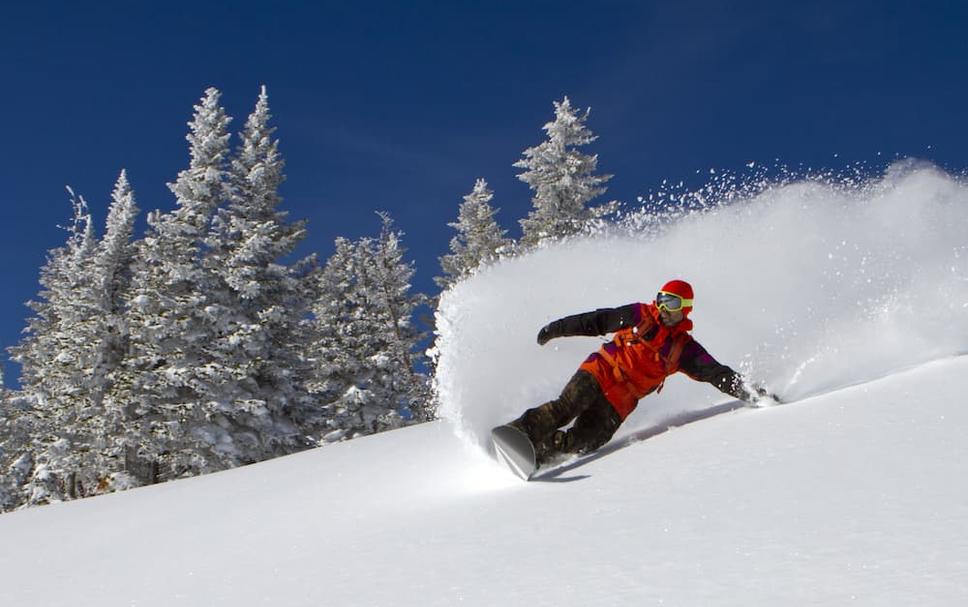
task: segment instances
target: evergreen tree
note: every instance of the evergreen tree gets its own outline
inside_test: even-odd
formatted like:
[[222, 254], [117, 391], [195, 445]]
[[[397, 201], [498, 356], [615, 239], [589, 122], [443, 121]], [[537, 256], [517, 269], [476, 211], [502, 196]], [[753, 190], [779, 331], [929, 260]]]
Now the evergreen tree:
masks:
[[317, 326], [317, 343], [315, 349], [319, 377], [315, 385], [326, 405], [331, 431], [323, 439], [329, 441], [374, 433], [400, 425], [401, 419], [393, 403], [379, 398], [372, 385], [379, 372], [373, 361], [383, 347], [382, 336], [375, 335], [374, 312], [377, 305], [371, 280], [373, 259], [371, 239], [364, 239], [354, 242], [338, 237], [335, 251], [323, 270], [320, 287], [321, 296], [314, 310]]
[[333, 433], [327, 439], [341, 438], [345, 433], [339, 429], [340, 424], [335, 420], [337, 407], [333, 405], [355, 382], [363, 363], [357, 355], [363, 348], [368, 336], [358, 319], [363, 306], [357, 277], [362, 273], [361, 265], [364, 261], [359, 253], [362, 243], [340, 237], [335, 240], [335, 249], [319, 276], [318, 298], [312, 308], [315, 323], [313, 335], [314, 339], [310, 352], [315, 366], [315, 378], [310, 387], [326, 404], [332, 418], [330, 423]]
[[228, 431], [231, 425], [221, 413], [225, 405], [217, 391], [230, 374], [211, 353], [224, 315], [219, 299], [218, 279], [202, 262], [213, 217], [219, 205], [227, 199], [228, 126], [230, 119], [219, 105], [220, 93], [212, 87], [206, 91], [189, 125], [190, 164], [169, 187], [176, 198], [176, 209], [166, 215], [156, 211], [148, 216], [149, 229], [139, 248], [133, 276], [128, 312], [129, 352], [115, 382], [115, 402], [123, 404], [129, 445], [139, 463], [148, 462], [151, 478], [140, 477], [140, 482], [154, 482], [158, 468], [164, 476], [178, 476], [218, 470], [236, 461], [236, 451]]
[[320, 378], [315, 385], [328, 406], [334, 431], [326, 440], [373, 433], [398, 426], [407, 420], [422, 421], [432, 417], [427, 379], [416, 371], [416, 367], [421, 361], [415, 353], [417, 343], [423, 336], [413, 328], [412, 319], [414, 311], [425, 299], [410, 293], [413, 266], [404, 260], [405, 251], [400, 242], [401, 233], [394, 231], [390, 217], [383, 213], [381, 234], [378, 239], [365, 238], [355, 243], [341, 237], [336, 243], [336, 251], [327, 263], [321, 277], [321, 295], [314, 309], [318, 329], [315, 349]]
[[46, 262], [40, 273], [40, 301], [32, 300], [26, 304], [35, 314], [28, 319], [24, 332], [25, 336], [18, 345], [9, 349], [13, 360], [21, 364], [21, 385], [25, 392], [41, 394], [47, 396], [58, 392], [57, 372], [52, 370], [53, 360], [63, 353], [60, 361], [65, 362], [72, 353], [65, 348], [68, 337], [61, 330], [77, 319], [76, 300], [74, 291], [85, 279], [85, 269], [94, 251], [95, 243], [91, 221], [86, 202], [68, 189], [74, 214], [72, 224], [66, 228], [68, 235], [66, 246], [49, 251]]
[[509, 249], [512, 242], [504, 237], [506, 232], [499, 227], [494, 217], [497, 212], [490, 203], [494, 195], [484, 179], [478, 179], [472, 192], [464, 197], [459, 209], [458, 222], [447, 224], [456, 229], [458, 233], [450, 242], [451, 253], [440, 258], [443, 276], [434, 278], [437, 285], [444, 289], [461, 280], [466, 278], [479, 267], [495, 261], [501, 253]]
[[81, 428], [95, 414], [86, 393], [92, 360], [92, 351], [85, 332], [76, 330], [96, 316], [97, 312], [91, 265], [96, 246], [91, 219], [86, 202], [69, 190], [74, 213], [65, 246], [49, 252], [46, 265], [41, 269], [40, 300], [27, 303], [35, 314], [28, 321], [25, 336], [18, 345], [9, 349], [13, 360], [21, 364], [21, 385], [31, 409], [26, 417], [30, 417], [29, 434], [22, 434], [24, 450], [30, 452], [30, 468], [27, 491], [31, 503], [45, 503], [75, 496], [80, 452], [90, 449], [89, 436]]
[[84, 465], [88, 487], [96, 479], [95, 491], [102, 492], [131, 485], [131, 480], [125, 470], [124, 403], [114, 399], [116, 378], [123, 373], [122, 365], [128, 346], [128, 332], [124, 303], [131, 289], [132, 269], [136, 248], [133, 239], [135, 222], [139, 212], [134, 192], [128, 180], [126, 171], [122, 170], [113, 189], [106, 225], [104, 238], [100, 242], [92, 265], [97, 313], [87, 326], [77, 328], [86, 331], [93, 351], [90, 381], [87, 390], [94, 414], [90, 419], [89, 430], [93, 440]]
[[[75, 216], [66, 247], [51, 251], [41, 275], [43, 301], [29, 304], [38, 314], [30, 320], [25, 340], [10, 351], [23, 367], [22, 385], [25, 395], [13, 400], [20, 405], [17, 416], [24, 452], [14, 465], [15, 476], [23, 476], [24, 469], [30, 469], [24, 489], [28, 503], [42, 503], [92, 494], [105, 488], [108, 477], [122, 468], [114, 441], [120, 432], [117, 418], [107, 414], [102, 403], [108, 375], [120, 358], [123, 345], [118, 340], [122, 278], [130, 259], [130, 239], [137, 208], [123, 171], [116, 186], [105, 238], [99, 245], [94, 238], [92, 224], [84, 199], [71, 193]], [[25, 413], [25, 402], [31, 405]]]
[[255, 108], [248, 119], [229, 172], [230, 205], [217, 211], [210, 236], [206, 264], [222, 284], [218, 338], [213, 346], [221, 366], [228, 371], [220, 397], [232, 406], [225, 414], [231, 419], [243, 459], [256, 461], [307, 447], [305, 433], [312, 433], [312, 427], [321, 426], [318, 405], [307, 389], [312, 369], [305, 355], [308, 311], [314, 299], [317, 267], [314, 255], [287, 266], [284, 261], [306, 236], [305, 222], [287, 222], [287, 213], [277, 209], [282, 200], [277, 190], [284, 179], [282, 159], [269, 124], [270, 117], [267, 94], [264, 86]]
[[590, 110], [581, 115], [573, 107], [566, 96], [561, 102], [555, 102], [555, 120], [542, 127], [547, 132], [547, 140], [539, 145], [525, 150], [522, 159], [513, 165], [524, 170], [517, 178], [528, 184], [534, 194], [532, 200], [533, 208], [528, 217], [520, 221], [522, 228], [522, 246], [531, 247], [546, 239], [558, 239], [581, 233], [595, 221], [615, 208], [614, 202], [594, 208], [588, 206], [591, 201], [606, 191], [605, 183], [610, 179], [611, 175], [596, 175], [598, 158], [581, 153], [577, 148], [589, 144], [598, 138], [585, 126]]
[[375, 383], [380, 386], [380, 398], [390, 402], [409, 419], [419, 422], [431, 420], [434, 416], [427, 377], [417, 373], [417, 366], [425, 361], [417, 346], [425, 336], [414, 325], [413, 320], [416, 309], [427, 301], [425, 296], [412, 293], [412, 279], [416, 272], [413, 263], [405, 260], [406, 250], [402, 243], [403, 233], [396, 230], [389, 214], [381, 213], [382, 226], [380, 235], [372, 248], [373, 263], [367, 266], [373, 273], [371, 281], [375, 290], [375, 315], [376, 333], [385, 339], [385, 346], [372, 360], [382, 372]]

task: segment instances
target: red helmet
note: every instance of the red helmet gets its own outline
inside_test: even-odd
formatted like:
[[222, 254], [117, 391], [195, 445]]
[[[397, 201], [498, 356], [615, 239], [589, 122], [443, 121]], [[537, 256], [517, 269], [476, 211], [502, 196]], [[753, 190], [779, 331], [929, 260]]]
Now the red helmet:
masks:
[[657, 294], [656, 300], [656, 304], [660, 309], [664, 308], [673, 311], [681, 310], [686, 317], [692, 311], [693, 305], [694, 294], [692, 286], [688, 283], [682, 280], [671, 280], [664, 285]]

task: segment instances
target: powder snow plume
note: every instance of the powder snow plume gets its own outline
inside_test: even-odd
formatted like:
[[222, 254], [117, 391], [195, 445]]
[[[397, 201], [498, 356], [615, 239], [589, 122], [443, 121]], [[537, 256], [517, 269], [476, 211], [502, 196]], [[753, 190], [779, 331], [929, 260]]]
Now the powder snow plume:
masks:
[[[889, 167], [882, 177], [861, 182], [831, 179], [801, 179], [759, 188], [747, 195], [740, 188], [718, 192], [718, 201], [669, 221], [653, 222], [645, 211], [625, 221], [625, 225], [650, 225], [652, 229], [626, 229], [552, 245], [523, 256], [498, 262], [443, 293], [437, 315], [437, 392], [441, 413], [470, 444], [484, 445], [490, 428], [518, 416], [523, 410], [554, 398], [584, 358], [602, 344], [600, 338], [561, 338], [541, 347], [534, 340], [540, 327], [561, 316], [638, 301], [652, 301], [655, 291], [671, 277], [691, 281], [696, 292], [693, 335], [717, 358], [791, 401], [878, 378], [921, 363], [968, 352], [968, 185], [934, 167], [906, 160]], [[662, 394], [647, 397], [619, 432], [625, 434], [653, 425], [672, 416], [730, 399], [710, 386], [691, 381], [680, 374], [669, 379]]]

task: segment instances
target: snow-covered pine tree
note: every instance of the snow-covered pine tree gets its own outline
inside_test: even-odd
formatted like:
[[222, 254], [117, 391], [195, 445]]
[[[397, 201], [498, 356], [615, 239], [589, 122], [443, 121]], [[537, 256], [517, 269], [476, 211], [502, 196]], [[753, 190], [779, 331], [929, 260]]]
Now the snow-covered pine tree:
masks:
[[359, 297], [358, 276], [361, 271], [358, 267], [362, 261], [359, 252], [361, 244], [339, 236], [335, 242], [335, 251], [327, 261], [318, 278], [318, 297], [312, 306], [314, 322], [313, 339], [309, 352], [314, 364], [315, 376], [310, 388], [324, 402], [331, 418], [329, 424], [331, 431], [324, 439], [328, 441], [342, 439], [345, 435], [336, 414], [338, 407], [335, 403], [353, 384], [360, 374], [363, 364], [358, 355], [367, 339], [366, 331], [358, 320], [363, 306]]
[[30, 473], [24, 477], [26, 498], [31, 503], [46, 503], [76, 496], [81, 453], [90, 449], [91, 436], [82, 428], [96, 414], [88, 397], [92, 353], [86, 329], [97, 314], [97, 297], [91, 267], [96, 248], [91, 219], [86, 202], [68, 189], [74, 212], [65, 246], [50, 251], [40, 276], [40, 300], [27, 303], [34, 312], [19, 344], [9, 349], [12, 359], [21, 365], [21, 386], [30, 410], [23, 414], [31, 420], [22, 450], [30, 453]]
[[137, 209], [126, 176], [123, 171], [114, 192], [105, 239], [97, 245], [85, 200], [71, 193], [74, 217], [66, 247], [51, 251], [41, 276], [43, 302], [30, 304], [38, 315], [31, 319], [24, 342], [10, 350], [23, 367], [22, 387], [25, 393], [12, 399], [21, 435], [31, 437], [24, 453], [14, 463], [11, 474], [24, 480], [23, 494], [28, 503], [42, 503], [91, 494], [105, 489], [105, 480], [123, 467], [115, 441], [120, 433], [119, 418], [107, 414], [102, 402], [107, 376], [120, 359], [123, 344], [118, 343], [121, 291], [130, 256], [130, 238]]
[[272, 133], [267, 93], [264, 86], [254, 109], [246, 123], [229, 171], [230, 194], [228, 207], [218, 209], [209, 238], [206, 265], [227, 289], [221, 291], [219, 326], [216, 341], [212, 344], [228, 381], [221, 388], [225, 417], [233, 422], [232, 437], [243, 460], [258, 461], [308, 447], [307, 437], [323, 426], [320, 407], [308, 390], [312, 369], [305, 355], [309, 308], [315, 297], [317, 265], [314, 255], [287, 266], [285, 260], [306, 236], [305, 222], [288, 222], [286, 212], [278, 209], [281, 199], [278, 190], [283, 180], [284, 163]]
[[325, 439], [329, 441], [373, 433], [402, 425], [405, 415], [417, 422], [432, 418], [426, 378], [417, 372], [416, 344], [422, 337], [412, 326], [413, 311], [424, 300], [423, 296], [411, 294], [409, 282], [413, 275], [413, 265], [404, 261], [405, 250], [400, 243], [400, 234], [393, 229], [389, 216], [383, 214], [381, 236], [377, 239], [365, 238], [355, 242], [342, 238], [337, 239], [335, 252], [326, 265], [320, 279], [320, 297], [313, 309], [318, 329], [315, 347], [319, 378], [315, 385], [330, 412], [333, 431]]
[[59, 331], [77, 316], [72, 308], [75, 302], [74, 291], [83, 277], [83, 272], [93, 253], [95, 244], [90, 215], [83, 197], [78, 197], [68, 188], [74, 214], [72, 224], [65, 228], [69, 233], [65, 246], [48, 251], [47, 260], [40, 272], [40, 301], [32, 300], [26, 304], [35, 313], [29, 319], [23, 332], [25, 336], [18, 345], [10, 348], [11, 358], [21, 365], [21, 386], [25, 392], [48, 395], [57, 392], [55, 359], [63, 352], [65, 360], [71, 354], [64, 349], [66, 336]]
[[533, 208], [527, 218], [520, 220], [522, 231], [521, 245], [531, 248], [546, 239], [558, 239], [581, 233], [597, 219], [614, 210], [615, 202], [595, 207], [588, 206], [591, 201], [606, 191], [605, 183], [610, 179], [611, 175], [596, 175], [598, 157], [581, 153], [578, 148], [598, 139], [585, 125], [590, 109], [579, 115], [566, 96], [561, 102], [555, 102], [555, 120], [542, 127], [547, 133], [547, 141], [524, 151], [523, 158], [513, 165], [524, 170], [517, 178], [528, 184], [533, 193]]
[[375, 288], [375, 320], [378, 334], [386, 339], [385, 346], [372, 360], [382, 372], [375, 383], [380, 386], [379, 397], [395, 404], [396, 409], [413, 422], [429, 421], [436, 416], [430, 399], [429, 379], [418, 371], [418, 365], [424, 362], [418, 343], [426, 337], [415, 327], [413, 321], [416, 308], [428, 301], [424, 295], [412, 293], [412, 279], [416, 272], [414, 264], [404, 259], [407, 251], [402, 242], [403, 233], [395, 229], [392, 218], [386, 213], [379, 213], [382, 223], [380, 236], [372, 248], [373, 264], [367, 266], [372, 272], [371, 282]]
[[91, 403], [98, 415], [91, 418], [90, 430], [95, 439], [95, 447], [87, 454], [84, 468], [89, 476], [86, 480], [89, 487], [95, 480], [94, 491], [101, 492], [129, 486], [132, 482], [125, 470], [125, 426], [124, 403], [115, 400], [114, 382], [123, 373], [122, 364], [128, 348], [128, 331], [124, 306], [131, 287], [132, 269], [136, 248], [133, 241], [135, 224], [139, 211], [133, 190], [128, 180], [126, 171], [122, 170], [115, 184], [106, 222], [105, 235], [99, 244], [92, 265], [97, 303], [97, 313], [90, 330], [93, 351], [90, 382], [88, 390]]
[[493, 198], [493, 193], [484, 179], [477, 179], [473, 191], [464, 197], [459, 209], [457, 222], [448, 224], [457, 230], [457, 235], [450, 242], [451, 253], [440, 258], [443, 275], [434, 279], [437, 285], [444, 289], [467, 277], [480, 266], [493, 262], [505, 251], [510, 248], [511, 241], [505, 237], [506, 231], [501, 229], [494, 218], [497, 212], [490, 203]]
[[327, 262], [320, 277], [320, 297], [313, 309], [316, 325], [316, 342], [313, 348], [318, 377], [314, 387], [325, 406], [331, 430], [322, 438], [328, 442], [374, 433], [400, 425], [400, 417], [392, 404], [378, 399], [370, 386], [377, 371], [370, 359], [382, 345], [374, 335], [373, 311], [375, 304], [367, 266], [373, 263], [370, 239], [353, 241], [340, 237], [335, 242], [336, 250]]
[[167, 478], [219, 470], [238, 463], [239, 455], [230, 435], [231, 424], [222, 413], [223, 401], [218, 389], [226, 383], [229, 372], [219, 364], [210, 347], [217, 341], [218, 322], [225, 316], [217, 299], [220, 286], [217, 277], [201, 263], [215, 210], [229, 197], [226, 191], [230, 118], [219, 104], [220, 92], [210, 87], [201, 100], [189, 125], [190, 164], [169, 187], [176, 198], [176, 209], [166, 214], [156, 211], [148, 215], [149, 229], [140, 244], [134, 270], [126, 323], [129, 331], [128, 355], [115, 379], [114, 401], [125, 405], [129, 466], [142, 483], [156, 482], [158, 473]]
[[67, 476], [69, 497], [80, 497], [110, 490], [115, 481], [126, 487], [127, 481], [117, 478], [124, 470], [123, 419], [117, 407], [106, 407], [105, 396], [109, 389], [112, 376], [118, 369], [126, 349], [126, 331], [123, 320], [122, 298], [128, 286], [133, 249], [131, 241], [138, 210], [126, 173], [122, 171], [114, 187], [104, 237], [87, 256], [83, 267], [77, 268], [72, 307], [77, 310], [63, 332], [71, 336], [70, 356], [59, 355], [66, 368], [72, 368], [69, 382], [70, 399], [77, 413], [71, 425], [64, 427], [55, 451], [73, 464]]

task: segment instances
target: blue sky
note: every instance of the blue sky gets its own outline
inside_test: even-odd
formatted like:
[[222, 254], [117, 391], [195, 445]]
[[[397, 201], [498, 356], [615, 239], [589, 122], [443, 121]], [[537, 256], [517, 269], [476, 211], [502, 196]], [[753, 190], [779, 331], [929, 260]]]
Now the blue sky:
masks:
[[[7, 213], [0, 236], [5, 288], [0, 301], [0, 345], [7, 348], [18, 340], [47, 250], [63, 244], [70, 211], [65, 184], [86, 198], [100, 227], [117, 173], [126, 168], [142, 210], [170, 210], [175, 202], [166, 187], [187, 164], [186, 123], [206, 87], [217, 86], [238, 130], [266, 84], [289, 176], [282, 192], [291, 217], [310, 220], [310, 236], [301, 251], [330, 255], [335, 237], [374, 235], [379, 229], [378, 209], [392, 213], [419, 268], [415, 288], [431, 294], [439, 256], [446, 252], [459, 202], [480, 176], [490, 181], [501, 224], [517, 236], [517, 221], [530, 209], [530, 194], [512, 166], [525, 148], [543, 141], [542, 125], [552, 117], [552, 102], [567, 94], [576, 106], [593, 108], [588, 126], [601, 138], [587, 150], [599, 154], [601, 171], [614, 174], [607, 197], [631, 202], [666, 179], [699, 185], [711, 169], [739, 170], [748, 162], [837, 169], [859, 161], [876, 167], [899, 155], [925, 158], [959, 174], [965, 167], [965, 136], [968, 132], [968, 9], [963, 2], [547, 2], [428, 2], [406, 2], [25, 2], [0, 9], [0, 64], [4, 145], [0, 147], [0, 195]], [[7, 383], [13, 385], [17, 366], [7, 363]]]

